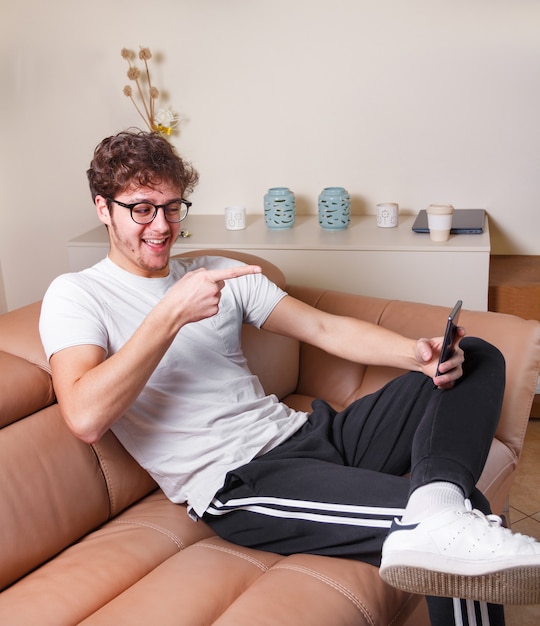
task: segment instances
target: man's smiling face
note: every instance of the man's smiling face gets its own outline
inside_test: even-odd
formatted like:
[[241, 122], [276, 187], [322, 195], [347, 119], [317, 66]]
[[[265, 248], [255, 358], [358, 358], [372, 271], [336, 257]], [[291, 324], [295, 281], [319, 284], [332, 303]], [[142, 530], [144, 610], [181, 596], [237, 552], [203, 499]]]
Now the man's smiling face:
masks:
[[[110, 246], [109, 257], [117, 265], [133, 274], [145, 277], [162, 277], [168, 275], [170, 251], [179, 233], [181, 226], [180, 222], [169, 224], [162, 209], [158, 209], [155, 219], [148, 224], [141, 225], [132, 220], [129, 209], [110, 202], [101, 196], [96, 196], [96, 205], [99, 219], [108, 227]], [[182, 198], [182, 191], [167, 183], [162, 183], [155, 187], [133, 186], [116, 195], [114, 199], [126, 204], [131, 204], [147, 201], [159, 206]]]

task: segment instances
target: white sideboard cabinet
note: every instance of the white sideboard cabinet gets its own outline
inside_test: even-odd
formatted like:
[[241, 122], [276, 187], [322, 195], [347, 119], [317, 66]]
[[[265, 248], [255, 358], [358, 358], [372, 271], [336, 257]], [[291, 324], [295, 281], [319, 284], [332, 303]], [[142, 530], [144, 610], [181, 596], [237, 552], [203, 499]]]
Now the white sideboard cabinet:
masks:
[[[183, 229], [192, 234], [188, 237], [179, 237], [173, 248], [173, 254], [200, 249], [222, 249], [243, 251], [263, 257], [279, 266], [285, 274], [289, 283], [321, 287], [381, 297], [415, 301], [452, 307], [457, 299], [463, 299], [464, 308], [487, 311], [490, 250], [489, 224], [487, 216], [483, 234], [452, 235], [447, 243], [433, 243], [427, 234], [417, 234], [412, 231], [413, 216], [400, 216], [398, 228], [377, 228], [375, 216], [352, 216], [349, 228], [341, 231], [322, 230], [315, 215], [297, 216], [295, 227], [285, 230], [270, 230], [265, 226], [263, 216], [247, 215], [247, 226], [244, 230], [232, 231], [226, 229], [224, 215], [204, 215], [190, 214], [182, 224]], [[68, 250], [70, 271], [78, 271], [95, 263], [107, 255], [108, 238], [105, 226], [100, 226], [69, 241]]]

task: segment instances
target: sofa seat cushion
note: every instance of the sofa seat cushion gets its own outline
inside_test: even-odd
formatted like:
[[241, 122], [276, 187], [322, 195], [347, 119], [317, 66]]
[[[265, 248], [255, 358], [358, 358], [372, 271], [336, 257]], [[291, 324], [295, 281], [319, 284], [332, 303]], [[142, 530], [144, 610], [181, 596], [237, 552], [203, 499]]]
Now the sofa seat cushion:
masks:
[[[282, 556], [235, 546], [217, 537], [210, 537], [192, 545], [168, 559], [134, 585], [82, 622], [81, 626], [102, 626], [158, 623], [162, 626], [240, 626], [265, 625], [296, 626], [300, 624], [323, 626], [334, 623], [355, 626], [392, 623], [398, 614], [404, 618], [413, 611], [420, 598], [391, 589], [380, 579], [377, 568], [363, 563], [308, 555]], [[154, 603], [140, 600], [151, 596], [160, 599]]]
[[303, 624], [314, 626], [328, 626], [332, 624], [343, 626], [380, 626], [404, 622], [420, 601], [420, 597], [405, 593], [388, 586], [379, 576], [378, 569], [371, 565], [358, 561], [302, 554], [298, 554], [280, 560], [228, 609], [220, 619], [215, 622], [215, 626], [252, 626], [254, 615], [258, 615], [257, 626], [297, 626]]
[[[197, 626], [212, 625], [219, 616], [259, 578], [267, 572], [271, 566], [282, 558], [274, 554], [238, 547], [214, 536], [194, 544], [170, 558], [133, 586], [82, 623], [86, 626], [130, 625], [135, 623], [146, 624]], [[139, 600], [151, 596], [158, 600], [154, 603]]]
[[201, 522], [195, 523], [188, 517], [185, 507], [173, 504], [159, 491], [155, 491], [111, 521], [86, 536], [0, 594], [0, 624], [59, 626], [78, 623], [139, 581], [172, 556], [182, 551], [188, 546], [213, 535], [209, 527]]
[[4, 591], [0, 596], [0, 623], [24, 625], [59, 626], [82, 623], [86, 626], [148, 624], [195, 626], [218, 624], [222, 626], [252, 626], [254, 615], [260, 615], [259, 624], [328, 626], [337, 615], [340, 625], [389, 624], [396, 616], [412, 612], [419, 599], [390, 588], [380, 578], [375, 567], [360, 562], [308, 555], [283, 556], [236, 546], [216, 537], [204, 522], [194, 522], [188, 517], [185, 506], [172, 504], [161, 491], [156, 490]]
[[[398, 614], [403, 617], [414, 609], [420, 598], [405, 594], [389, 587], [381, 580], [375, 567], [360, 562], [308, 555], [282, 556], [235, 546], [217, 537], [212, 537], [194, 544], [170, 558], [129, 589], [84, 621], [81, 626], [102, 626], [158, 623], [162, 626], [251, 626], [255, 623], [259, 626], [297, 626], [301, 624], [324, 626], [331, 624], [362, 626], [392, 623]], [[139, 600], [152, 596], [160, 599], [154, 603]]]

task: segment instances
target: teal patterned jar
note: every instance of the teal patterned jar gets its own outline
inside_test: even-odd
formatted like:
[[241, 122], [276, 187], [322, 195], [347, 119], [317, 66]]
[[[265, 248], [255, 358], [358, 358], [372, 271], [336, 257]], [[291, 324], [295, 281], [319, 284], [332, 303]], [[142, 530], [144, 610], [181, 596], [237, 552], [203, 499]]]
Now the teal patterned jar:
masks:
[[331, 230], [342, 230], [347, 228], [350, 222], [350, 196], [347, 190], [342, 187], [326, 187], [320, 194], [318, 200], [318, 217], [320, 226], [324, 229]]
[[292, 228], [295, 222], [295, 197], [293, 192], [287, 187], [275, 187], [268, 190], [264, 197], [264, 216], [266, 226], [270, 229], [285, 229]]

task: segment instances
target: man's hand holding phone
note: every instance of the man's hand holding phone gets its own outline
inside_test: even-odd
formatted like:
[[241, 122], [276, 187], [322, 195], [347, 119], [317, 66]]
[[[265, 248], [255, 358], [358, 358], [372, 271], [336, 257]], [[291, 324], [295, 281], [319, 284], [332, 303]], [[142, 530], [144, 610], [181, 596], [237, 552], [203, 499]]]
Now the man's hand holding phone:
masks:
[[463, 373], [462, 367], [464, 359], [464, 354], [458, 344], [460, 340], [465, 334], [465, 330], [457, 324], [462, 302], [458, 301], [448, 316], [444, 337], [426, 338], [418, 339], [416, 349], [416, 357], [421, 366], [421, 371], [426, 375], [432, 378], [436, 387], [443, 389], [451, 388]]
[[[459, 328], [458, 323], [463, 301], [458, 300], [450, 313], [448, 317], [436, 371], [435, 378], [440, 377], [453, 370], [452, 366], [448, 371], [444, 365], [441, 369], [442, 364], [452, 360], [452, 358], [456, 353], [456, 347], [459, 340], [464, 334], [463, 330]], [[447, 388], [453, 386], [455, 379], [453, 379], [436, 385], [442, 388]], [[461, 375], [461, 366], [458, 374]], [[461, 358], [459, 365], [463, 362]]]

